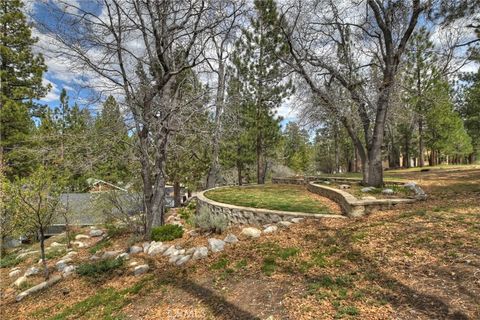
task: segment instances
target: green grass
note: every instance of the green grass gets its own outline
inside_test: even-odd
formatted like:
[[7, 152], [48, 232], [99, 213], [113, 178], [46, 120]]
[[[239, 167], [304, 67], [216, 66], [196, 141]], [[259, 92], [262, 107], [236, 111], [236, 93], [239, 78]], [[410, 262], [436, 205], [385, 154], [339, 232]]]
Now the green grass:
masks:
[[316, 199], [314, 195], [306, 190], [303, 186], [287, 185], [274, 185], [268, 184], [261, 186], [254, 186], [236, 187], [220, 188], [206, 192], [206, 197], [215, 201], [241, 206], [266, 209], [295, 212], [331, 214], [328, 208], [321, 202]]

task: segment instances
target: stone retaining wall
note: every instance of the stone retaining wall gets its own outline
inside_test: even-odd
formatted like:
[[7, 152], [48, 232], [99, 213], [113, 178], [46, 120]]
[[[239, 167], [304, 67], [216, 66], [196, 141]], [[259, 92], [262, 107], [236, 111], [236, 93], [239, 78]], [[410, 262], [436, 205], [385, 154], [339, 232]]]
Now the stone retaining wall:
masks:
[[386, 199], [364, 200], [360, 200], [349, 193], [341, 190], [310, 182], [307, 185], [307, 189], [311, 192], [328, 198], [336, 202], [340, 205], [343, 214], [352, 217], [358, 217], [369, 213], [375, 210], [379, 210], [390, 209], [394, 206], [401, 204], [412, 203], [417, 201], [414, 199]]
[[344, 216], [331, 214], [314, 214], [298, 212], [292, 212], [244, 207], [238, 206], [217, 202], [207, 198], [204, 194], [210, 190], [206, 190], [197, 194], [197, 215], [204, 208], [206, 207], [211, 215], [216, 216], [222, 216], [226, 218], [230, 224], [257, 225], [262, 225], [274, 223], [284, 220], [289, 220], [293, 218], [345, 218]]

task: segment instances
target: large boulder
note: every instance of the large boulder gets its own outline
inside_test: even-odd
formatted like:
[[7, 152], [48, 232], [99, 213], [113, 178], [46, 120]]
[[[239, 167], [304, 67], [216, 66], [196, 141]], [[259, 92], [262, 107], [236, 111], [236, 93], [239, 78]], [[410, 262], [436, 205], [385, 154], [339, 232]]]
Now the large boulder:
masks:
[[90, 239], [90, 236], [82, 234], [79, 234], [75, 236], [75, 240], [79, 240]]
[[263, 233], [273, 233], [277, 231], [278, 229], [278, 227], [276, 226], [269, 226], [263, 230]]
[[177, 260], [175, 264], [179, 266], [180, 265], [182, 265], [190, 260], [191, 256], [189, 255], [185, 255], [187, 256], [182, 256], [181, 258]]
[[15, 279], [19, 278], [21, 276], [22, 272], [20, 269], [16, 268], [14, 269], [13, 270], [9, 272], [9, 277]]
[[139, 246], [133, 246], [129, 248], [129, 253], [132, 254], [137, 254], [143, 252], [143, 248]]
[[92, 237], [99, 237], [103, 235], [103, 231], [99, 229], [92, 229], [91, 231], [90, 229], [89, 235]]
[[27, 282], [27, 278], [26, 276], [22, 276], [20, 277], [14, 282], [14, 286], [19, 287], [20, 287], [25, 283]]
[[238, 238], [233, 234], [231, 233], [227, 235], [223, 241], [227, 243], [232, 244], [237, 243], [239, 241]]
[[211, 238], [207, 240], [211, 251], [214, 252], [219, 252], [224, 250], [225, 242], [222, 240], [214, 238]]
[[77, 267], [72, 265], [68, 266], [66, 266], [63, 270], [63, 275], [64, 277], [68, 277], [69, 275], [73, 274], [74, 270], [75, 271]]
[[156, 255], [161, 254], [165, 252], [166, 249], [167, 251], [168, 246], [163, 244], [162, 242], [155, 242], [149, 246], [149, 248], [147, 252], [150, 255]]
[[260, 237], [261, 233], [262, 232], [258, 229], [253, 227], [246, 227], [248, 228], [243, 228], [241, 234], [247, 237], [252, 238], [256, 238]]
[[166, 256], [176, 255], [178, 251], [175, 247], [174, 245], [171, 245], [168, 249], [163, 252], [163, 255]]
[[150, 267], [146, 264], [141, 265], [137, 266], [134, 269], [134, 275], [137, 276], [145, 273], [148, 272], [149, 268]]
[[206, 247], [197, 247], [193, 254], [192, 259], [195, 260], [201, 259], [207, 257], [208, 255], [208, 248]]
[[29, 268], [28, 268], [25, 273], [24, 276], [26, 277], [38, 274], [40, 271], [40, 269], [34, 266], [33, 266]]
[[57, 270], [61, 272], [62, 271], [69, 265], [67, 264], [72, 262], [72, 260], [71, 258], [67, 258], [65, 259], [59, 260], [56, 264], [56, 266]]
[[110, 259], [115, 258], [121, 253], [123, 253], [119, 250], [114, 250], [116, 251], [108, 251], [104, 252], [102, 256], [101, 255], [101, 259]]
[[394, 194], [394, 190], [390, 188], [387, 188], [382, 190], [382, 194], [387, 195], [392, 195]]
[[292, 222], [286, 221], [281, 221], [277, 223], [279, 224], [278, 225], [282, 227], [287, 228], [291, 226], [292, 224]]

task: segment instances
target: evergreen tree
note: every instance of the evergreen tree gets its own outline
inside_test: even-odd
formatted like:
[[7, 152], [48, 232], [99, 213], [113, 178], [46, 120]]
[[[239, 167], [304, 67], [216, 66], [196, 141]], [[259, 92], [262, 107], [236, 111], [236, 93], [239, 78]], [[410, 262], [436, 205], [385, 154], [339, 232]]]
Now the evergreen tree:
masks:
[[426, 125], [426, 144], [430, 151], [430, 165], [434, 165], [439, 164], [442, 156], [449, 156], [453, 158], [456, 163], [459, 159], [470, 154], [472, 151], [471, 139], [466, 132], [459, 114], [454, 109], [450, 94], [450, 87], [446, 81], [438, 81], [430, 88], [427, 94], [427, 98], [425, 102], [427, 111], [425, 115]]
[[480, 157], [480, 69], [473, 77], [472, 85], [466, 90], [465, 95], [465, 103], [461, 106], [460, 111], [461, 115], [463, 118], [465, 127], [472, 141], [473, 151], [470, 157], [470, 162], [473, 162]]
[[254, 1], [256, 16], [251, 19], [251, 29], [244, 29], [242, 38], [237, 42], [233, 55], [233, 63], [235, 67], [235, 77], [239, 84], [238, 89], [242, 92], [241, 115], [246, 129], [254, 142], [257, 172], [257, 181], [260, 185], [265, 182], [267, 166], [267, 161], [280, 137], [279, 119], [275, 117], [275, 111], [286, 97], [292, 93], [292, 83], [283, 83], [284, 74], [279, 56], [285, 54], [287, 48], [279, 30], [276, 6], [273, 0]]
[[128, 129], [126, 125], [118, 103], [113, 96], [109, 96], [104, 103], [100, 115], [95, 119], [94, 130], [95, 141], [94, 150], [95, 158], [93, 162], [95, 177], [113, 183], [127, 182], [130, 176], [131, 170], [129, 163], [132, 157], [131, 141], [128, 135]]
[[304, 129], [300, 129], [297, 123], [293, 122], [289, 122], [286, 127], [284, 134], [284, 147], [283, 154], [284, 152], [285, 165], [286, 165], [297, 172], [304, 173], [308, 171], [310, 166], [311, 160], [310, 154], [311, 154], [308, 132]]
[[9, 170], [5, 170], [9, 177], [18, 176], [26, 176], [32, 170], [36, 163], [34, 155], [30, 150], [29, 138], [35, 128], [34, 124], [31, 118], [32, 112], [36, 110], [33, 100], [43, 98], [50, 87], [42, 85], [42, 77], [46, 69], [42, 54], [32, 54], [32, 47], [38, 40], [31, 35], [31, 29], [22, 10], [24, 4], [19, 0], [0, 0], [0, 96], [0, 162], [4, 161], [1, 158], [4, 157]]

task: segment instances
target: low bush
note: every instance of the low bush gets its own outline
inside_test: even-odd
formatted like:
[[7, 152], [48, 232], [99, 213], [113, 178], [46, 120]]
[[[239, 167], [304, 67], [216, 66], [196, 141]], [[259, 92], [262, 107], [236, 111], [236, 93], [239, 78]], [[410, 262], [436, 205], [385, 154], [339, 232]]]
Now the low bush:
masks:
[[80, 264], [76, 270], [79, 275], [88, 277], [96, 279], [102, 278], [108, 275], [111, 275], [111, 271], [118, 269], [122, 267], [124, 263], [124, 259], [107, 259], [101, 260], [96, 262]]
[[169, 224], [167, 225], [160, 226], [158, 227], [152, 228], [151, 238], [155, 241], [170, 241], [182, 237], [184, 232], [182, 227], [178, 225]]
[[201, 207], [199, 214], [194, 217], [194, 222], [196, 227], [200, 228], [201, 231], [205, 232], [209, 232], [222, 233], [226, 229], [228, 225], [228, 221], [225, 217], [221, 216], [212, 216], [209, 211], [207, 207]]
[[11, 253], [13, 254], [4, 255], [4, 256], [0, 258], [0, 268], [5, 268], [14, 267], [23, 261], [25, 259], [18, 259], [16, 253]]

